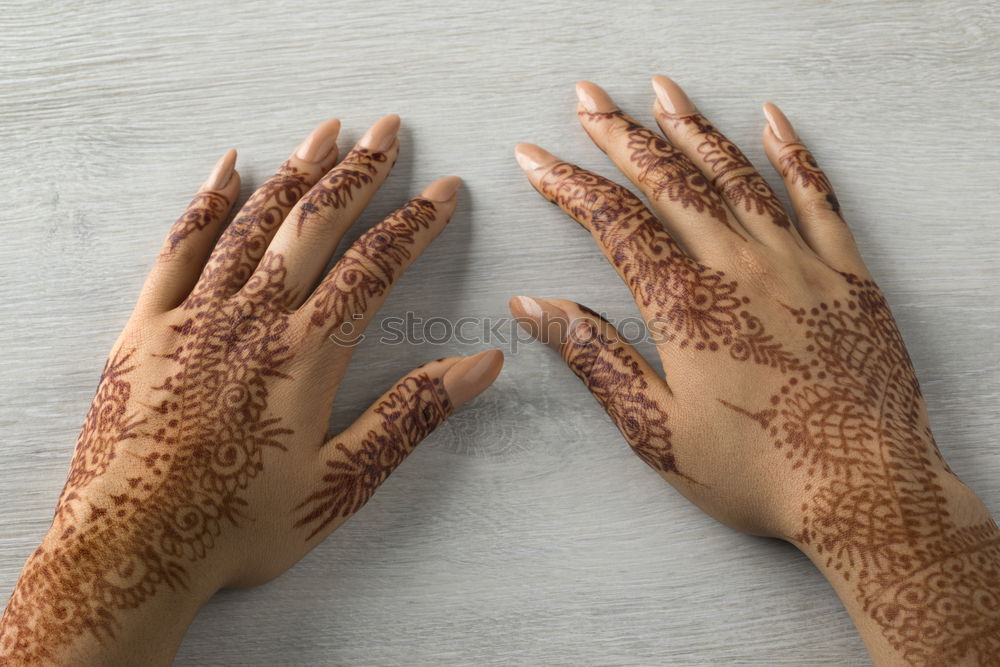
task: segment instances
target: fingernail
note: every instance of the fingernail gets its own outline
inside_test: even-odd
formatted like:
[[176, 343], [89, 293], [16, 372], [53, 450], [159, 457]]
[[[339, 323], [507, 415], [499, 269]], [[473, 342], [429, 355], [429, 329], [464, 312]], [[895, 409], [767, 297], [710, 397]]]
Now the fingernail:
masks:
[[599, 86], [591, 82], [585, 81], [581, 81], [576, 83], [576, 93], [580, 104], [587, 112], [594, 113], [606, 113], [614, 111], [618, 108], [608, 94]]
[[652, 78], [652, 83], [657, 100], [664, 111], [672, 115], [688, 115], [698, 112], [696, 108], [682, 89], [671, 79], [662, 75], [657, 75]]
[[366, 133], [358, 143], [359, 147], [376, 152], [383, 152], [388, 150], [396, 139], [400, 126], [400, 117], [395, 114], [391, 114], [382, 118], [373, 125]]
[[229, 149], [217, 162], [207, 178], [202, 185], [199, 191], [212, 190], [222, 190], [228, 183], [233, 173], [237, 155], [235, 149]]
[[330, 156], [331, 151], [335, 148], [341, 125], [340, 121], [336, 119], [329, 119], [315, 128], [310, 134], [299, 146], [295, 153], [296, 157], [307, 162], [320, 163]]
[[509, 309], [520, 327], [526, 331], [529, 335], [559, 352], [565, 339], [570, 322], [570, 317], [564, 310], [544, 300], [523, 296], [515, 296], [509, 302]]
[[768, 122], [770, 128], [772, 132], [778, 140], [784, 143], [790, 143], [798, 141], [798, 137], [792, 125], [788, 119], [778, 107], [772, 103], [767, 103], [763, 106], [763, 110]]
[[457, 176], [448, 176], [437, 180], [426, 187], [419, 197], [435, 202], [443, 203], [452, 199], [463, 180]]
[[533, 144], [527, 143], [520, 143], [515, 148], [515, 158], [522, 169], [526, 171], [531, 171], [544, 169], [558, 162], [557, 158], [543, 149]]
[[470, 357], [465, 358], [450, 367], [443, 376], [442, 382], [454, 409], [458, 408], [478, 395], [494, 382], [503, 366], [504, 356], [500, 350], [493, 349], [485, 351]]

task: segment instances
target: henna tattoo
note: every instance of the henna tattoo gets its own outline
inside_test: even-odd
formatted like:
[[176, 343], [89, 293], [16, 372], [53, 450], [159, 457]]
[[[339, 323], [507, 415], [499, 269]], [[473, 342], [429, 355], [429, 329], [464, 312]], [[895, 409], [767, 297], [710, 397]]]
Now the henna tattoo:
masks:
[[[613, 342], [601, 334], [590, 322], [581, 322], [563, 345], [562, 355], [571, 370], [581, 379], [608, 414], [639, 457], [652, 468], [662, 473], [672, 473], [691, 480], [680, 471], [673, 451], [667, 413], [649, 393], [648, 384], [640, 370], [639, 363], [622, 344]], [[599, 318], [597, 314], [578, 304], [581, 309]]]
[[992, 521], [964, 527], [955, 524], [948, 512], [943, 486], [953, 473], [945, 466], [927, 425], [918, 382], [884, 297], [873, 282], [845, 274], [849, 297], [808, 308], [787, 308], [805, 333], [809, 361], [791, 363], [784, 384], [770, 398], [768, 407], [755, 410], [722, 403], [758, 422], [793, 462], [793, 468], [804, 468], [808, 479], [802, 529], [795, 539], [816, 549], [829, 566], [855, 585], [855, 596], [865, 612], [878, 624], [889, 643], [911, 664], [952, 664], [971, 659], [985, 664], [1000, 651], [1000, 533]]
[[262, 471], [265, 450], [284, 450], [284, 440], [293, 433], [269, 409], [269, 386], [277, 379], [289, 379], [284, 370], [292, 356], [285, 337], [289, 316], [270, 302], [283, 290], [284, 268], [279, 260], [257, 268], [244, 298], [190, 300], [181, 306], [184, 320], [172, 326], [172, 347], [152, 355], [148, 363], [166, 365], [169, 370], [158, 385], [138, 384], [133, 372], [141, 360], [137, 350], [116, 350], [106, 366], [92, 407], [85, 421], [48, 539], [31, 555], [0, 623], [0, 654], [20, 663], [52, 660], [54, 649], [88, 633], [100, 639], [114, 635], [120, 612], [138, 607], [162, 589], [184, 589], [189, 584], [188, 564], [205, 558], [228, 526], [239, 526], [247, 520], [245, 490]]
[[[370, 300], [380, 297], [390, 289], [404, 263], [411, 259], [416, 235], [430, 228], [436, 217], [436, 208], [432, 201], [417, 198], [411, 201], [361, 236], [344, 255], [316, 291], [311, 301], [310, 327], [328, 327], [328, 335], [335, 335], [341, 326], [350, 322], [353, 315], [368, 312]], [[354, 336], [344, 336], [350, 340]]]
[[789, 182], [800, 186], [806, 189], [812, 189], [823, 195], [834, 213], [840, 216], [840, 205], [829, 180], [809, 150], [803, 146], [798, 145], [781, 156], [779, 163], [782, 176]]
[[300, 233], [311, 215], [323, 210], [343, 208], [352, 200], [355, 192], [362, 187], [371, 183], [378, 172], [378, 165], [388, 159], [387, 153], [374, 151], [356, 146], [338, 166], [333, 169], [304, 197], [299, 205], [296, 230]]
[[247, 201], [233, 220], [222, 234], [202, 272], [200, 280], [187, 299], [187, 307], [194, 309], [207, 308], [214, 300], [226, 297], [240, 289], [250, 277], [260, 262], [275, 231], [285, 218], [285, 213], [291, 209], [310, 185], [310, 179], [301, 171], [286, 161]]
[[171, 250], [191, 234], [201, 230], [225, 216], [231, 205], [228, 199], [219, 193], [211, 191], [205, 191], [197, 194], [179, 219], [174, 223], [168, 236]]
[[323, 479], [324, 486], [311, 494], [295, 508], [304, 514], [294, 524], [296, 528], [311, 527], [305, 539], [310, 540], [335, 521], [351, 516], [367, 503], [375, 491], [424, 438], [432, 432], [453, 410], [440, 378], [421, 373], [407, 377], [382, 398], [374, 410], [380, 424], [368, 430], [360, 444], [341, 441], [332, 444], [331, 458], [326, 461], [327, 472]]
[[637, 168], [636, 179], [650, 189], [654, 198], [667, 200], [700, 214], [706, 214], [725, 225], [727, 229], [743, 238], [731, 224], [727, 206], [717, 191], [696, 165], [683, 153], [659, 135], [639, 124], [621, 110], [610, 112], [579, 112], [580, 116], [624, 123], [630, 162]]
[[661, 112], [659, 118], [676, 129], [695, 130], [699, 139], [696, 150], [712, 174], [711, 185], [724, 194], [730, 205], [743, 210], [747, 213], [767, 217], [776, 225], [784, 229], [791, 229], [791, 220], [776, 194], [739, 148], [714, 127], [705, 117], [698, 113], [681, 116], [672, 115]]

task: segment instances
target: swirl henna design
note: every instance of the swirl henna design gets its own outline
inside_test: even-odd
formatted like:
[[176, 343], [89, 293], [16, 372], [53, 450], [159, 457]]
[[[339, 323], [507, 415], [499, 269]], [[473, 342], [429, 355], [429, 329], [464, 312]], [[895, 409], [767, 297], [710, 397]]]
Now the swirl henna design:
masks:
[[332, 169], [300, 202], [296, 222], [296, 231], [300, 234], [309, 217], [320, 212], [343, 208], [353, 199], [355, 193], [363, 187], [372, 183], [378, 172], [378, 165], [387, 161], [389, 155], [385, 152], [375, 151], [361, 147], [355, 147], [336, 168]]
[[[694, 482], [679, 470], [673, 449], [667, 413], [649, 393], [649, 385], [640, 369], [640, 363], [626, 346], [605, 336], [590, 321], [580, 320], [574, 326], [562, 347], [561, 353], [568, 366], [584, 383], [602, 406], [638, 456], [649, 466], [661, 473], [672, 473]], [[598, 314], [582, 305], [576, 304], [583, 312], [607, 324]]]
[[[227, 525], [237, 526], [248, 519], [243, 491], [262, 472], [264, 450], [285, 450], [284, 440], [293, 433], [268, 411], [269, 385], [275, 378], [290, 379], [284, 370], [293, 356], [285, 339], [289, 315], [268, 305], [268, 298], [282, 291], [283, 268], [277, 263], [259, 268], [252, 283], [252, 298], [222, 299], [203, 309], [190, 300], [182, 306], [187, 318], [171, 328], [177, 336], [172, 348], [154, 356], [170, 369], [146, 397], [136, 398], [130, 377], [139, 362], [134, 351], [118, 350], [106, 366], [93, 406], [87, 417], [55, 515], [55, 542], [42, 545], [30, 558], [3, 617], [0, 645], [4, 655], [18, 662], [50, 660], [51, 650], [89, 632], [100, 639], [113, 636], [119, 611], [136, 608], [162, 588], [185, 589], [188, 564], [204, 559]], [[117, 463], [128, 470], [120, 487], [82, 494]], [[154, 416], [139, 418], [139, 402]]]
[[309, 541], [335, 521], [351, 516], [368, 502], [376, 490], [425, 437], [431, 433], [452, 411], [452, 404], [440, 378], [421, 373], [406, 377], [380, 400], [374, 411], [379, 421], [375, 427], [368, 429], [359, 445], [339, 440], [331, 443], [331, 455], [326, 462], [327, 471], [323, 478], [323, 487], [311, 494], [294, 509], [303, 515], [294, 523], [296, 528], [311, 528], [305, 539]]
[[193, 199], [184, 213], [173, 225], [168, 235], [171, 251], [192, 233], [203, 230], [227, 214], [231, 204], [225, 196], [217, 192], [205, 191], [197, 194]]
[[712, 174], [711, 185], [714, 190], [722, 193], [733, 208], [768, 218], [777, 226], [783, 229], [791, 229], [791, 219], [775, 192], [738, 147], [721, 133], [700, 113], [679, 116], [659, 111], [657, 117], [664, 124], [668, 124], [677, 130], [693, 133], [698, 139], [696, 150], [706, 170]]
[[576, 220], [588, 220], [592, 232], [636, 298], [650, 327], [660, 342], [677, 344], [681, 348], [715, 351], [725, 346], [736, 360], [750, 359], [779, 368], [790, 368], [796, 362], [764, 329], [763, 324], [746, 307], [750, 299], [737, 295], [737, 282], [727, 279], [724, 273], [693, 261], [676, 244], [652, 213], [627, 189], [564, 161], [550, 168], [539, 186], [544, 195], [564, 209]]
[[619, 109], [611, 112], [598, 112], [578, 111], [579, 116], [585, 121], [597, 119], [620, 123], [627, 138], [627, 148], [630, 160], [637, 170], [635, 179], [646, 187], [653, 199], [665, 199], [693, 212], [706, 214], [725, 225], [728, 229], [742, 238], [741, 234], [732, 227], [725, 202], [703, 173], [684, 154], [664, 139], [640, 124]]
[[412, 259], [416, 235], [429, 229], [434, 222], [437, 209], [434, 203], [426, 199], [418, 198], [409, 202], [386, 219], [363, 234], [342, 257], [329, 276], [317, 289], [312, 302], [312, 311], [309, 321], [310, 327], [328, 327], [327, 335], [346, 340], [354, 340], [356, 327], [350, 322], [355, 314], [367, 312], [371, 301], [385, 295], [394, 282], [402, 266]]
[[202, 276], [188, 300], [193, 308], [206, 307], [213, 299], [225, 297], [239, 290], [253, 274], [262, 258], [272, 237], [287, 213], [311, 186], [312, 180], [290, 161], [286, 161], [247, 201], [231, 223], [223, 232], [202, 272]]

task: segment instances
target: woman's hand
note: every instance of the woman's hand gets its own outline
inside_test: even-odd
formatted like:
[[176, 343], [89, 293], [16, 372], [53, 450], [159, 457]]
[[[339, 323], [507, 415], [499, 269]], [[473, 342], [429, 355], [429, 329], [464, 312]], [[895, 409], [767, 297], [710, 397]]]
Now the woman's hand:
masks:
[[335, 247], [387, 177], [398, 155], [398, 116], [383, 117], [338, 164], [336, 119], [321, 124], [243, 207], [228, 228], [223, 225], [241, 186], [233, 150], [223, 157], [168, 236], [131, 317], [112, 350], [77, 446], [51, 529], [25, 567], [0, 625], [0, 661], [4, 663], [143, 664], [169, 661], [197, 608], [221, 587], [258, 585], [282, 573], [358, 510], [411, 450], [455, 409], [491, 385], [502, 365], [502, 353], [494, 350], [468, 358], [452, 357], [422, 365], [404, 377], [344, 432], [326, 440], [327, 419], [354, 344], [402, 272], [444, 228], [455, 207], [458, 177], [441, 178], [359, 238], [326, 276], [321, 275]]
[[588, 230], [629, 287], [656, 343], [668, 382], [594, 312], [573, 302], [515, 297], [510, 308], [528, 330], [554, 347], [607, 411], [639, 456], [688, 498], [723, 523], [754, 534], [774, 536], [794, 542], [830, 577], [878, 662], [920, 664], [986, 663], [1000, 655], [1000, 533], [980, 502], [947, 467], [934, 443], [916, 376], [886, 302], [861, 259], [828, 180], [780, 110], [769, 104], [763, 139], [768, 158], [781, 175], [795, 211], [795, 223], [766, 182], [736, 146], [711, 125], [673, 81], [656, 76], [654, 113], [663, 135], [646, 128], [621, 111], [601, 88], [589, 83], [578, 83], [579, 120], [594, 142], [647, 197], [650, 209], [626, 188], [523, 143], [516, 155], [534, 187]]

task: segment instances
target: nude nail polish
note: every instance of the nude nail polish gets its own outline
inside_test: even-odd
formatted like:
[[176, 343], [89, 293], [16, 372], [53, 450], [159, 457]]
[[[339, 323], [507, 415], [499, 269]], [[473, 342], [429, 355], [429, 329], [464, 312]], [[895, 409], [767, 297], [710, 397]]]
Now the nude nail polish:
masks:
[[295, 153], [296, 157], [307, 162], [320, 163], [329, 157], [336, 144], [342, 123], [337, 119], [329, 119], [316, 127], [304, 141], [300, 144]]
[[576, 93], [580, 104], [584, 110], [590, 113], [608, 113], [617, 110], [617, 106], [607, 93], [599, 86], [591, 82], [585, 81], [581, 81], [576, 83]]
[[222, 190], [228, 183], [233, 173], [237, 156], [235, 149], [229, 149], [217, 162], [207, 178], [201, 186], [200, 191], [213, 190]]
[[522, 169], [526, 171], [532, 171], [545, 169], [560, 161], [556, 157], [536, 145], [528, 143], [519, 143], [515, 148], [515, 158]]
[[454, 197], [462, 181], [461, 177], [455, 176], [447, 176], [433, 182], [424, 189], [420, 197], [431, 201], [441, 203], [449, 201]]
[[547, 345], [558, 352], [561, 348], [566, 338], [566, 333], [570, 325], [570, 317], [564, 310], [545, 300], [524, 296], [515, 296], [510, 300], [508, 305], [519, 326], [535, 339]]
[[784, 143], [792, 143], [798, 141], [798, 136], [789, 120], [779, 108], [772, 103], [766, 103], [763, 107], [763, 111], [767, 119], [771, 131], [778, 140]]
[[442, 382], [454, 409], [456, 409], [478, 395], [493, 383], [502, 368], [504, 360], [503, 353], [499, 350], [488, 350], [466, 358], [456, 363], [447, 370], [442, 378]]
[[652, 84], [657, 100], [664, 111], [672, 115], [688, 115], [698, 112], [696, 108], [682, 89], [671, 79], [662, 75], [655, 75], [652, 80]]
[[383, 152], [389, 150], [395, 141], [400, 127], [400, 117], [395, 114], [390, 114], [382, 118], [373, 125], [366, 133], [358, 143], [359, 147], [372, 151], [379, 152]]

